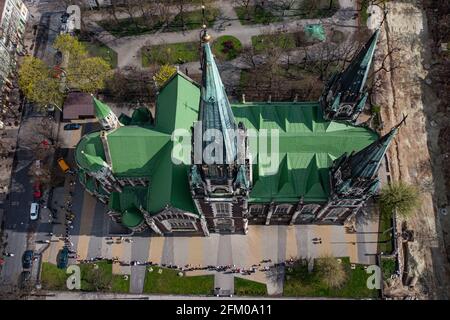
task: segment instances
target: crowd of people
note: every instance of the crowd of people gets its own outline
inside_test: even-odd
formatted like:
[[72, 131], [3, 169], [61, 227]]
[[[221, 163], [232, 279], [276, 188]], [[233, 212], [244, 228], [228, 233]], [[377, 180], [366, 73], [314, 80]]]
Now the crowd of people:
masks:
[[272, 259], [263, 259], [259, 264], [254, 264], [248, 268], [242, 268], [235, 265], [209, 265], [205, 266], [188, 264], [181, 266], [175, 264], [155, 263], [151, 261], [139, 261], [135, 260], [131, 261], [122, 261], [117, 257], [110, 258], [98, 257], [85, 259], [78, 259], [78, 263], [95, 263], [99, 261], [107, 261], [113, 264], [120, 264], [120, 266], [144, 266], [155, 267], [179, 270], [181, 272], [201, 271], [220, 272], [227, 274], [231, 274], [238, 273], [242, 275], [250, 275], [257, 272], [265, 272], [269, 271], [273, 268], [276, 268], [282, 266], [291, 266], [297, 261], [292, 258], [283, 262], [272, 263]]

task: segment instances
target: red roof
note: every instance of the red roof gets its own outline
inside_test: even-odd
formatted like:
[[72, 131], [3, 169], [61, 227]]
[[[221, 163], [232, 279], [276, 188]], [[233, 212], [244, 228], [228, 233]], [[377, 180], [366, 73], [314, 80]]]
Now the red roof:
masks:
[[78, 92], [72, 92], [68, 94], [68, 95], [65, 101], [63, 109], [63, 118], [66, 120], [71, 120], [78, 119], [81, 117], [95, 117], [94, 112], [93, 104], [91, 95], [86, 93]]

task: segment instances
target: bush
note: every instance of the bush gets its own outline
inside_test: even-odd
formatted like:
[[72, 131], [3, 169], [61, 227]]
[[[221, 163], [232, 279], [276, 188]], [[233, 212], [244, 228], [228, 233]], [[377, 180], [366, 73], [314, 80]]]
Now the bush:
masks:
[[227, 36], [222, 36], [216, 39], [213, 43], [212, 48], [213, 52], [219, 59], [226, 60], [231, 60], [236, 58], [239, 54], [241, 52], [242, 46], [241, 42], [235, 37], [226, 35]]
[[343, 266], [337, 259], [331, 256], [326, 256], [319, 258], [316, 262], [317, 274], [326, 285], [330, 288], [339, 288], [343, 286], [346, 280], [347, 276]]
[[395, 211], [402, 217], [406, 217], [410, 215], [415, 209], [419, 207], [420, 203], [420, 195], [418, 187], [401, 182], [397, 182], [389, 185], [385, 187], [381, 190], [380, 199], [381, 214], [388, 215]]

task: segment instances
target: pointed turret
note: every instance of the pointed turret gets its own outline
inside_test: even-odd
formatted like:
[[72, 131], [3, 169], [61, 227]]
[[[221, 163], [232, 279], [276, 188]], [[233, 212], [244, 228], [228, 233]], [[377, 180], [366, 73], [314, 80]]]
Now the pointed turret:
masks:
[[223, 140], [221, 155], [213, 155], [214, 163], [221, 164], [231, 164], [236, 160], [237, 152], [237, 144], [234, 132], [237, 128], [230, 104], [209, 44], [210, 37], [205, 30], [202, 37], [202, 80], [201, 97], [199, 119], [202, 123], [202, 131], [206, 138], [203, 147], [211, 143], [207, 140], [217, 138], [212, 131], [221, 131]]
[[380, 30], [378, 29], [361, 49], [356, 56], [345, 70], [331, 78], [325, 89], [320, 101], [323, 111], [325, 120], [346, 120], [355, 121], [363, 109], [367, 98], [367, 93], [365, 90], [365, 85], [371, 65], [379, 36]]
[[110, 191], [114, 186], [117, 191], [121, 191], [120, 186], [116, 183], [116, 180], [113, 175], [111, 166], [100, 157], [98, 156], [91, 155], [87, 153], [83, 150], [81, 153], [85, 161], [89, 168], [88, 173], [100, 182], [103, 186], [105, 190]]
[[113, 112], [108, 105], [104, 103], [92, 96], [93, 98], [94, 112], [96, 117], [101, 125], [102, 125], [103, 129], [108, 130], [114, 129], [120, 126], [120, 123], [117, 117]]
[[375, 192], [379, 184], [377, 176], [379, 168], [388, 149], [399, 128], [405, 122], [406, 116], [404, 119], [388, 133], [365, 148], [355, 153], [349, 155], [345, 154], [335, 161], [331, 170], [333, 190], [335, 194], [342, 194], [354, 196], [370, 196]]
[[101, 158], [98, 156], [94, 156], [87, 153], [85, 151], [81, 151], [81, 153], [84, 157], [88, 165], [91, 172], [96, 172], [108, 167], [109, 167], [107, 163]]
[[387, 150], [391, 142], [397, 133], [400, 124], [392, 128], [390, 132], [385, 135], [362, 150], [354, 154], [351, 158], [352, 176], [357, 177], [369, 179], [374, 177], [377, 173], [380, 165]]

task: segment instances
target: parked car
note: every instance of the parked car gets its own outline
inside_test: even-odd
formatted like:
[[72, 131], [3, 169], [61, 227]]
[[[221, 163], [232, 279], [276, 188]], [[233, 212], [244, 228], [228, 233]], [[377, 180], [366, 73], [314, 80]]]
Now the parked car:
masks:
[[26, 250], [23, 255], [22, 258], [22, 265], [24, 269], [28, 269], [31, 268], [33, 261], [33, 257], [34, 255], [32, 250]]
[[33, 186], [33, 195], [35, 199], [36, 200], [40, 199], [42, 195], [41, 188], [41, 186], [39, 182], [35, 182]]
[[58, 258], [58, 260], [57, 267], [61, 269], [65, 269], [67, 267], [68, 263], [68, 261], [69, 251], [67, 247], [64, 247], [60, 252]]
[[81, 128], [81, 125], [77, 123], [69, 123], [64, 126], [64, 130], [77, 130]]
[[70, 169], [69, 165], [67, 164], [63, 158], [59, 158], [57, 161], [58, 164], [60, 168], [63, 172], [64, 173], [66, 173], [71, 170]]
[[31, 272], [29, 271], [24, 271], [20, 274], [19, 281], [19, 285], [20, 289], [25, 289], [29, 283], [29, 282], [31, 279]]
[[39, 215], [39, 204], [35, 202], [34, 201], [31, 205], [30, 212], [30, 219], [33, 221], [37, 220]]

